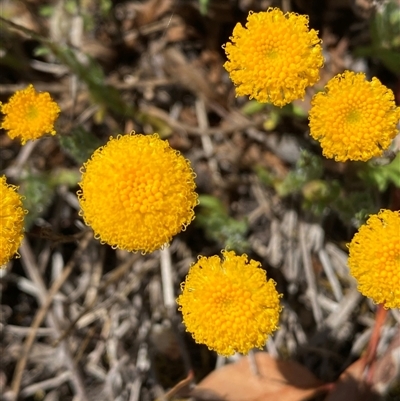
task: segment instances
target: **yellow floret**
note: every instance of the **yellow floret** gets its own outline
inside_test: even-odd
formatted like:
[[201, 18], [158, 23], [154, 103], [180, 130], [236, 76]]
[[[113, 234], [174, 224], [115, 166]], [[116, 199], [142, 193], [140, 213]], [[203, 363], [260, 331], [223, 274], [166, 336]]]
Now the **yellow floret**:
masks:
[[237, 96], [248, 95], [260, 102], [268, 102], [281, 107], [297, 99], [303, 99], [305, 95], [305, 88], [315, 84], [319, 79], [319, 71], [323, 64], [321, 41], [318, 37], [318, 32], [308, 28], [308, 17], [289, 12], [285, 14], [277, 8], [270, 8], [265, 12], [254, 13], [250, 11], [245, 28], [239, 22], [235, 27], [231, 39], [232, 43], [228, 42], [225, 47], [228, 60], [224, 65], [236, 87]]
[[247, 255], [238, 256], [232, 251], [222, 251], [223, 259], [218, 256], [206, 257], [199, 257], [198, 261], [191, 267], [185, 281], [182, 285], [182, 293], [177, 299], [187, 331], [191, 333], [196, 342], [204, 344], [221, 355], [228, 356], [238, 352], [247, 354], [252, 347], [262, 348], [270, 334], [276, 330], [281, 309], [279, 298], [281, 297], [276, 290], [274, 280], [267, 280], [266, 273], [260, 266], [259, 262], [252, 260], [248, 261]]
[[400, 211], [381, 210], [377, 215], [371, 215], [366, 224], [362, 225], [349, 244], [349, 258], [348, 263], [351, 273], [358, 282], [358, 289], [365, 296], [369, 297], [376, 303], [383, 304], [385, 308], [400, 308]]
[[367, 81], [364, 73], [356, 73], [349, 70], [331, 79], [326, 86], [325, 91], [316, 94], [313, 98], [309, 118], [310, 133], [312, 137], [320, 142], [324, 156], [340, 161], [353, 160], [366, 161], [373, 157], [381, 156], [383, 151], [387, 149], [398, 132], [396, 126], [400, 118], [400, 108], [395, 105], [393, 92], [382, 84], [377, 78], [372, 78], [372, 81]]
[[5, 175], [0, 178], [0, 203], [1, 207], [0, 212], [0, 268], [4, 268], [6, 263], [16, 254], [23, 238], [24, 228], [24, 220], [25, 210], [23, 209], [22, 198], [17, 192], [18, 187], [7, 184]]
[[195, 176], [188, 161], [178, 152], [171, 148], [167, 141], [161, 140], [158, 135], [144, 135], [128, 134], [113, 138], [103, 147], [97, 149], [82, 170], [82, 180], [79, 184], [81, 188], [78, 194], [84, 220], [94, 230], [96, 238], [114, 247], [131, 251], [152, 252], [166, 244], [195, 218], [193, 208], [198, 204], [198, 197], [195, 191]]
[[49, 92], [37, 93], [31, 84], [26, 89], [18, 91], [12, 96], [6, 104], [0, 104], [1, 111], [5, 116], [0, 128], [6, 130], [9, 137], [13, 139], [19, 137], [23, 145], [29, 140], [35, 140], [46, 134], [55, 135], [54, 123], [60, 112], [58, 105], [51, 98]]

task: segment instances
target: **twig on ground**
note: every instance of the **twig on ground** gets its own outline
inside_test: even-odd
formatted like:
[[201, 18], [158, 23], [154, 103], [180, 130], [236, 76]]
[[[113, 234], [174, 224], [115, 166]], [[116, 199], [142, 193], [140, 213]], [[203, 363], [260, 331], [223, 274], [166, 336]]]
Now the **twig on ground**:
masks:
[[71, 378], [71, 371], [66, 371], [53, 378], [37, 383], [30, 385], [26, 387], [20, 392], [20, 396], [24, 398], [35, 395], [39, 390], [43, 391], [48, 390], [59, 387], [66, 382]]
[[337, 301], [340, 302], [343, 297], [343, 295], [341, 287], [338, 279], [333, 270], [333, 268], [328, 255], [325, 249], [320, 249], [318, 253], [318, 255], [324, 270], [329, 282], [331, 285], [334, 296]]
[[11, 384], [11, 389], [16, 400], [19, 394], [22, 377], [28, 358], [30, 350], [36, 337], [36, 332], [46, 315], [53, 301], [54, 297], [57, 293], [74, 268], [76, 263], [82, 255], [84, 251], [87, 247], [92, 237], [92, 233], [89, 231], [79, 244], [77, 249], [71, 259], [65, 267], [62, 274], [52, 285], [49, 290], [46, 298], [34, 317], [31, 327], [31, 331], [25, 341], [23, 347], [22, 354], [16, 365]]
[[306, 243], [307, 239], [307, 231], [305, 223], [301, 222], [299, 226], [299, 238], [303, 264], [304, 269], [308, 286], [307, 295], [310, 300], [313, 314], [317, 327], [317, 329], [321, 327], [323, 319], [322, 313], [317, 297], [318, 293], [315, 276], [311, 260], [309, 248]]

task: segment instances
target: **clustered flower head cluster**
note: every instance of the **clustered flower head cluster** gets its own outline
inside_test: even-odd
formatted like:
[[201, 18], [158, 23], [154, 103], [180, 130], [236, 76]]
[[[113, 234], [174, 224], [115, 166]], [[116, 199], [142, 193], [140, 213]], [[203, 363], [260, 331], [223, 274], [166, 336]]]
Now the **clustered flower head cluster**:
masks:
[[[195, 176], [187, 160], [156, 135], [143, 135], [129, 134], [111, 138], [105, 146], [98, 149], [84, 165], [78, 195], [84, 221], [92, 227], [98, 239], [115, 247], [131, 251], [151, 252], [166, 244], [194, 219], [194, 209], [198, 202], [194, 180]], [[259, 267], [259, 263], [252, 260], [247, 262], [247, 255], [237, 256], [233, 252], [223, 251], [224, 261], [217, 256], [209, 258], [202, 257], [191, 269], [185, 284], [183, 294], [178, 298], [187, 328], [196, 340], [223, 355], [230, 355], [236, 352], [247, 353], [252, 347], [263, 347], [269, 334], [276, 330], [280, 311], [279, 295], [272, 280], [267, 280], [265, 271]]]
[[[249, 13], [245, 28], [239, 22], [235, 27], [230, 41], [224, 46], [228, 60], [224, 65], [236, 87], [236, 96], [248, 95], [260, 102], [267, 102], [281, 107], [295, 100], [304, 98], [306, 88], [315, 84], [319, 79], [319, 72], [323, 64], [322, 47], [317, 31], [308, 28], [308, 16], [291, 13], [284, 13], [276, 8], [270, 8], [265, 12]], [[380, 155], [387, 149], [398, 132], [396, 127], [400, 119], [400, 108], [395, 105], [393, 92], [382, 84], [376, 77], [367, 82], [365, 74], [346, 71], [331, 79], [326, 86], [324, 91], [313, 96], [309, 119], [311, 136], [320, 142], [325, 156], [339, 161], [354, 160], [366, 161]]]
[[278, 294], [273, 280], [267, 280], [266, 272], [260, 267], [260, 263], [253, 260], [248, 260], [247, 255], [238, 256], [232, 251], [222, 251], [223, 256], [201, 257], [191, 268], [182, 287], [182, 293], [177, 300], [183, 315], [183, 319], [187, 329], [192, 335], [196, 342], [205, 344], [211, 349], [224, 356], [228, 356], [238, 352], [246, 354], [253, 347], [263, 348], [268, 337], [277, 327], [281, 308]]
[[372, 81], [367, 81], [364, 73], [357, 73], [346, 70], [343, 74], [339, 74], [330, 80], [323, 91], [316, 94], [312, 100], [312, 105], [309, 116], [310, 133], [313, 138], [320, 141], [323, 153], [328, 158], [333, 158], [337, 161], [355, 160], [366, 161], [374, 157], [382, 155], [384, 149], [387, 149], [398, 132], [396, 126], [400, 119], [400, 108], [395, 105], [393, 92], [386, 87], [376, 78], [372, 78]]
[[92, 227], [97, 238], [111, 246], [130, 251], [152, 252], [166, 244], [194, 219], [194, 208], [199, 201], [195, 190], [195, 175], [188, 162], [181, 154], [170, 147], [167, 141], [161, 140], [158, 135], [144, 135], [128, 134], [113, 138], [104, 146], [96, 150], [90, 159], [84, 165], [78, 195], [84, 221]]
[[[188, 161], [157, 135], [137, 135], [132, 133], [111, 138], [107, 144], [97, 149], [83, 167], [78, 197], [84, 222], [93, 228], [96, 238], [114, 247], [130, 251], [153, 252], [167, 244], [194, 219], [194, 208], [198, 203], [194, 173]], [[281, 296], [258, 262], [224, 249], [221, 256], [201, 257], [191, 266], [177, 301], [187, 329], [198, 343], [202, 343], [222, 355], [228, 356], [238, 352], [246, 354], [253, 347], [263, 347], [267, 339], [278, 327]], [[224, 65], [236, 87], [236, 95], [247, 95], [261, 102], [268, 102], [281, 107], [295, 100], [304, 98], [306, 88], [317, 83], [323, 62], [321, 42], [316, 31], [308, 28], [308, 16], [282, 12], [276, 8], [269, 8], [266, 12], [250, 13], [245, 28], [238, 22], [225, 49], [228, 60]], [[368, 159], [382, 154], [397, 134], [396, 126], [400, 118], [400, 108], [395, 106], [393, 93], [375, 78], [368, 82], [363, 74], [346, 71], [329, 81], [324, 90], [313, 97], [309, 119], [311, 136], [320, 141], [325, 156], [339, 161]], [[400, 308], [400, 213], [383, 210], [377, 215], [373, 215], [354, 237], [349, 247], [349, 265], [351, 273], [357, 280], [360, 292], [388, 308]], [[6, 129], [11, 138], [20, 137], [22, 144], [46, 134], [55, 134], [54, 124], [61, 110], [47, 92], [37, 93], [30, 84], [26, 89], [16, 92], [5, 105], [0, 103], [0, 110], [5, 116], [0, 128]], [[16, 187], [7, 184], [4, 175], [0, 180], [1, 208], [0, 265], [6, 264], [17, 251], [23, 237], [23, 219], [25, 212]]]
[[52, 100], [48, 92], [39, 93], [34, 89], [33, 85], [29, 85], [26, 89], [18, 91], [12, 96], [6, 104], [0, 104], [0, 110], [5, 116], [0, 128], [5, 129], [11, 139], [19, 137], [23, 145], [29, 140], [35, 140], [46, 134], [55, 135], [54, 123], [59, 114], [60, 110], [56, 102]]
[[[284, 14], [278, 9], [269, 8], [266, 12], [250, 13], [245, 27], [238, 23], [225, 49], [228, 60], [224, 65], [236, 87], [236, 95], [247, 95], [261, 102], [268, 102], [278, 106], [282, 106], [296, 99], [303, 99], [307, 87], [315, 84], [319, 79], [319, 70], [323, 64], [321, 43], [315, 30], [308, 30], [308, 18], [291, 13]], [[310, 135], [320, 142], [324, 156], [343, 162], [348, 160], [367, 161], [374, 157], [381, 156], [399, 132], [397, 126], [400, 120], [400, 107], [396, 106], [393, 92], [374, 77], [368, 82], [364, 73], [346, 71], [330, 79], [323, 91], [313, 96], [309, 117]], [[360, 292], [388, 308], [400, 308], [400, 212], [385, 210], [373, 215], [354, 237], [349, 247], [350, 252], [349, 263], [351, 274], [358, 280]], [[197, 331], [194, 338], [203, 340], [212, 334], [213, 328], [204, 333], [204, 323], [195, 318], [194, 307], [189, 310], [180, 305], [189, 331]], [[188, 278], [183, 292], [196, 294], [194, 284], [188, 289]]]
[[361, 226], [349, 245], [349, 258], [348, 263], [351, 273], [358, 282], [358, 289], [364, 295], [371, 298], [376, 303], [383, 304], [385, 308], [400, 308], [400, 211], [381, 210], [378, 214], [371, 215], [365, 224]]
[[6, 177], [2, 176], [0, 179], [0, 268], [4, 268], [6, 263], [16, 254], [24, 235], [24, 216], [26, 212], [23, 207], [22, 198], [17, 192], [18, 187], [6, 183]]
[[233, 31], [233, 35], [225, 46], [225, 50], [228, 60], [224, 65], [236, 87], [236, 96], [248, 95], [260, 102], [268, 102], [281, 107], [295, 100], [304, 98], [306, 87], [313, 85], [319, 80], [319, 71], [323, 64], [321, 41], [318, 36], [318, 32], [308, 28], [308, 17], [290, 12], [285, 14], [277, 8], [269, 8], [266, 12], [250, 13], [245, 28], [238, 22]]

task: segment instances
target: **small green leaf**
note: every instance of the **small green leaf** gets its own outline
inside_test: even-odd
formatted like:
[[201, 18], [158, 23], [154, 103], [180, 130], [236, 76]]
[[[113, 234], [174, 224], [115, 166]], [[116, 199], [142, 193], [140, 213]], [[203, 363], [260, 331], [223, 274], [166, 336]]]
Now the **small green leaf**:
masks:
[[313, 180], [304, 185], [302, 189], [303, 199], [303, 207], [308, 210], [310, 210], [313, 214], [317, 216], [321, 216], [339, 197], [341, 188], [339, 182], [335, 181]]
[[122, 98], [119, 91], [112, 87], [108, 86], [105, 82], [105, 78], [104, 73], [100, 65], [93, 59], [87, 56], [87, 63], [83, 64], [78, 59], [75, 51], [68, 47], [59, 45], [53, 42], [46, 42], [45, 45], [47, 45], [60, 62], [69, 67], [71, 71], [77, 75], [79, 79], [86, 83], [90, 92], [92, 100], [99, 105], [105, 105], [116, 114], [125, 117], [136, 117], [136, 112], [134, 108], [126, 103]]
[[255, 165], [257, 166], [254, 166], [254, 170], [258, 178], [264, 185], [268, 187], [272, 187], [275, 185], [276, 179], [274, 175], [269, 171], [263, 167], [259, 165]]
[[358, 227], [365, 222], [369, 215], [377, 212], [377, 210], [371, 191], [359, 191], [341, 194], [332, 205], [332, 209], [338, 213], [340, 219], [347, 225], [350, 221], [354, 227]]
[[273, 131], [277, 127], [281, 120], [281, 113], [275, 110], [271, 110], [263, 124], [263, 128], [267, 131]]
[[241, 112], [246, 115], [251, 115], [259, 112], [263, 110], [266, 106], [266, 104], [264, 103], [260, 103], [253, 99], [248, 101], [247, 101], [241, 109]]
[[54, 6], [52, 5], [42, 5], [39, 9], [39, 15], [43, 17], [47, 18], [51, 17], [54, 11]]
[[24, 197], [23, 201], [24, 207], [29, 211], [24, 220], [26, 231], [30, 228], [37, 218], [43, 216], [47, 211], [53, 200], [55, 192], [57, 186], [62, 185], [66, 185], [71, 188], [76, 186], [80, 178], [80, 173], [76, 170], [62, 169], [58, 169], [48, 173], [34, 173], [28, 172], [22, 179], [20, 185], [20, 192]]
[[59, 142], [62, 149], [77, 162], [78, 165], [80, 165], [87, 161], [95, 150], [102, 145], [101, 141], [94, 135], [90, 132], [86, 131], [83, 127], [79, 126], [77, 128], [73, 129], [69, 135], [58, 135]]
[[28, 212], [25, 218], [25, 229], [28, 230], [37, 218], [45, 213], [52, 202], [54, 193], [51, 184], [50, 186], [48, 174], [43, 173], [38, 174], [29, 174], [21, 181], [20, 192], [25, 198], [23, 201], [24, 206]]
[[397, 2], [392, 0], [388, 2], [384, 7], [381, 7], [371, 20], [370, 27], [372, 46], [356, 48], [354, 54], [359, 57], [372, 57], [380, 59], [385, 66], [396, 75], [400, 76], [400, 7]]
[[303, 150], [298, 161], [297, 161], [295, 169], [288, 174], [282, 182], [276, 182], [275, 188], [279, 195], [283, 197], [299, 192], [306, 183], [310, 181], [320, 179], [323, 174], [323, 168], [321, 158], [305, 150]]
[[37, 46], [34, 50], [34, 54], [37, 58], [38, 57], [50, 54], [50, 50], [47, 47], [43, 46], [39, 45], [41, 46]]
[[384, 192], [388, 187], [391, 184], [400, 189], [400, 153], [398, 153], [395, 158], [390, 164], [382, 166], [376, 166], [371, 163], [365, 164], [363, 169], [359, 173], [360, 178], [370, 185], [376, 186], [380, 192]]
[[229, 216], [222, 202], [216, 197], [206, 195], [202, 195], [199, 197], [200, 201], [200, 207], [196, 217], [195, 224], [204, 229], [207, 238], [220, 244], [221, 247], [234, 250], [240, 253], [246, 252], [248, 250], [249, 246], [246, 236], [248, 229], [248, 224], [246, 220], [237, 220]]
[[199, 0], [199, 5], [200, 13], [203, 15], [207, 15], [208, 10], [209, 0]]
[[113, 4], [112, 5], [112, 0], [101, 0], [100, 3], [100, 10], [102, 15], [104, 16], [108, 16], [112, 8]]
[[305, 118], [309, 115], [308, 114], [303, 107], [298, 106], [300, 105], [292, 104], [293, 108], [293, 113], [296, 117]]

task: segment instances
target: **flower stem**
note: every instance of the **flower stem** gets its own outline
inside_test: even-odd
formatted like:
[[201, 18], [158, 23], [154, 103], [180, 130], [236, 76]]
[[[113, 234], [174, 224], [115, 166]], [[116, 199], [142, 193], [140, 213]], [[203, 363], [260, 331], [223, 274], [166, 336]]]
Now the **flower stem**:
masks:
[[376, 310], [375, 323], [370, 339], [367, 349], [365, 359], [365, 368], [369, 368], [366, 378], [366, 383], [371, 384], [373, 376], [377, 350], [379, 343], [381, 331], [383, 325], [386, 319], [387, 313], [388, 315], [388, 310], [383, 307], [383, 304], [379, 304]]

